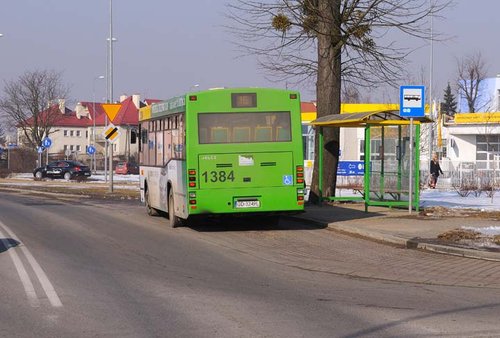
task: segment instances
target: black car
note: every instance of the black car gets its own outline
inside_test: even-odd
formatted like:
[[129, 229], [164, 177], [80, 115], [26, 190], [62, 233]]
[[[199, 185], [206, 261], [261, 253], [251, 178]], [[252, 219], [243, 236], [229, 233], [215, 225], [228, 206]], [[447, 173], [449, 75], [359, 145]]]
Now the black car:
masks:
[[89, 167], [77, 161], [63, 160], [52, 162], [45, 166], [39, 167], [34, 169], [33, 174], [35, 178], [40, 179], [45, 177], [58, 178], [63, 178], [66, 180], [77, 178], [86, 178], [91, 176], [91, 172]]

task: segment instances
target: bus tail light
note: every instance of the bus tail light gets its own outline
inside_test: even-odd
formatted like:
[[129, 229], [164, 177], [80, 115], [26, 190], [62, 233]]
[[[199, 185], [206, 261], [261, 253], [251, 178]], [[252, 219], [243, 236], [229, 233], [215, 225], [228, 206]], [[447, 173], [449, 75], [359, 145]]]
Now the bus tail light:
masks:
[[296, 165], [296, 183], [299, 184], [303, 184], [304, 182], [304, 167], [302, 165], [298, 165], [297, 167]]
[[297, 201], [303, 201], [304, 199], [304, 189], [297, 189]]
[[290, 94], [290, 99], [297, 99], [297, 94]]
[[191, 206], [196, 205], [197, 201], [196, 203], [196, 192], [189, 192], [189, 203]]
[[197, 101], [197, 96], [195, 95], [190, 95], [189, 98], [190, 101]]
[[194, 169], [189, 169], [188, 172], [188, 178], [189, 184], [188, 184], [190, 188], [195, 188], [196, 186], [196, 170]]

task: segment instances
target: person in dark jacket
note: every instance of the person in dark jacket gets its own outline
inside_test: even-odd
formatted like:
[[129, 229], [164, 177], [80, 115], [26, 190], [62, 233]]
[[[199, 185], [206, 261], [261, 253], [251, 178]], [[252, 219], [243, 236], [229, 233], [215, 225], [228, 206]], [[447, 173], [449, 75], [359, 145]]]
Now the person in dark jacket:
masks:
[[430, 164], [430, 175], [431, 175], [429, 184], [430, 188], [435, 189], [439, 175], [444, 173], [443, 172], [439, 164], [437, 154], [433, 154], [433, 157]]

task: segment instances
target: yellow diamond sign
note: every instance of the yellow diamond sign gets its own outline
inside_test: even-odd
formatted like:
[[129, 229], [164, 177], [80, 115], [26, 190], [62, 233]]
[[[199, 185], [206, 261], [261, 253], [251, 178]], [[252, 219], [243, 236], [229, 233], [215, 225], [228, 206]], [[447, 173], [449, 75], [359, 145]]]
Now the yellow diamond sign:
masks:
[[119, 138], [120, 134], [120, 129], [112, 124], [109, 124], [109, 125], [105, 127], [103, 134], [104, 138], [109, 142], [112, 143]]

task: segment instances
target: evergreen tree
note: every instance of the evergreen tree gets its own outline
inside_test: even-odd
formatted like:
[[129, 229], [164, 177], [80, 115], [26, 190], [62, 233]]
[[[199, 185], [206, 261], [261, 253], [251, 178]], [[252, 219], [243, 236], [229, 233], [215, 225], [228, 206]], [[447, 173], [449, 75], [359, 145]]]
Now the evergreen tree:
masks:
[[444, 91], [444, 98], [443, 96], [444, 101], [441, 106], [441, 112], [447, 115], [452, 116], [456, 113], [457, 109], [457, 104], [456, 99], [451, 90], [451, 87], [449, 81], [448, 84], [445, 90]]

